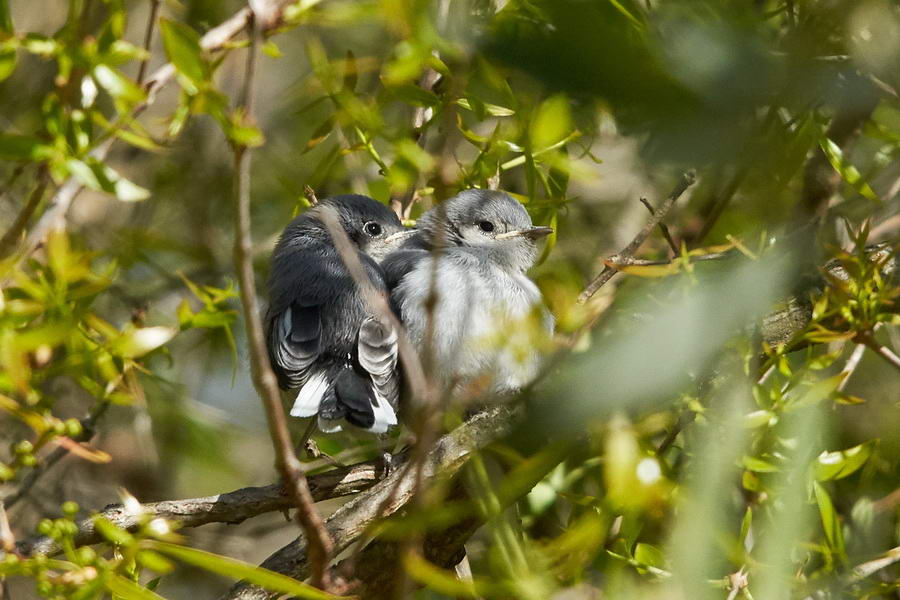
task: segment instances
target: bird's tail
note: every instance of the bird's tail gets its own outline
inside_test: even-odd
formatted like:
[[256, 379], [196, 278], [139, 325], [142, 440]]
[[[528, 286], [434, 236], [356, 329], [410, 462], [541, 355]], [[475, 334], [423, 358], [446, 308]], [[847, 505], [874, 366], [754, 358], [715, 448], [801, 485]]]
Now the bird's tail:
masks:
[[315, 372], [301, 389], [290, 412], [291, 416], [306, 417], [318, 415], [320, 430], [329, 433], [342, 430], [344, 422], [359, 428], [375, 433], [385, 433], [390, 426], [397, 424], [397, 417], [392, 407], [376, 390], [371, 378], [368, 374], [358, 372], [349, 365], [337, 365]]

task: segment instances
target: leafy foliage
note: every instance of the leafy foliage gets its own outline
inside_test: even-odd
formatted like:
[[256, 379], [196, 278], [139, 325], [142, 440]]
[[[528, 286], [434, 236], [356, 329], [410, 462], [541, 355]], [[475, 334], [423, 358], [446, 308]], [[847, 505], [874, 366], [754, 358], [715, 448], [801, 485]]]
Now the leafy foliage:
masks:
[[[130, 3], [74, 0], [44, 14], [25, 1], [0, 0], [0, 436], [7, 448], [0, 452], [0, 585], [53, 598], [159, 598], [220, 589], [223, 575], [297, 597], [328, 597], [303, 583], [253, 565], [277, 546], [264, 532], [284, 524], [240, 525], [217, 539], [175, 534], [179, 524], [144, 514], [135, 497], [123, 495], [139, 524], [128, 530], [93, 515], [122, 486], [144, 500], [205, 494], [270, 478], [271, 452], [250, 393], [230, 257], [233, 154], [253, 149], [253, 255], [261, 281], [275, 234], [309, 204], [307, 186], [320, 197], [352, 190], [391, 204], [408, 224], [435, 203], [466, 187], [501, 187], [523, 203], [536, 223], [554, 227], [534, 274], [558, 323], [551, 369], [527, 395], [528, 412], [517, 434], [470, 458], [458, 489], [438, 484], [406, 510], [372, 529], [383, 540], [419, 540], [469, 520], [486, 523], [468, 544], [472, 580], [414, 552], [385, 567], [429, 590], [420, 597], [544, 598], [567, 597], [891, 598], [899, 593], [897, 357], [896, 221], [900, 148], [900, 14], [894, 1], [487, 0], [301, 0], [282, 7], [279, 20], [258, 39], [207, 34], [243, 7], [239, 2]], [[576, 299], [604, 255], [614, 254], [650, 216], [636, 200], [645, 193], [656, 207], [684, 168], [697, 169], [700, 182], [665, 221], [676, 244], [654, 235], [629, 261], [607, 261], [624, 274], [584, 305]], [[320, 450], [348, 462], [376, 452], [368, 440], [317, 438]], [[34, 534], [46, 536], [62, 548], [58, 556], [19, 556], [13, 542]], [[253, 114], [240, 108], [246, 55], [259, 50]], [[87, 518], [105, 542], [83, 547], [76, 537]], [[797, 324], [785, 338], [765, 334], [775, 318]], [[452, 428], [463, 416], [451, 409], [442, 424]], [[68, 467], [44, 475], [65, 454]]]

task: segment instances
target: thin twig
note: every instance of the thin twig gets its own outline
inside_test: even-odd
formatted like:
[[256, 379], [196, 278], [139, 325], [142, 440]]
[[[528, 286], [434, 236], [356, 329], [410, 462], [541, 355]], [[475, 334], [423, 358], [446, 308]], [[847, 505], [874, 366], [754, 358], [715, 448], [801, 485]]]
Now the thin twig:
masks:
[[851, 581], [859, 581], [875, 573], [900, 561], [900, 546], [889, 550], [877, 558], [858, 565], [853, 568], [850, 578]]
[[[64, 446], [58, 446], [38, 465], [31, 470], [22, 481], [17, 490], [4, 499], [7, 508], [11, 508], [26, 496], [42, 475], [52, 468], [56, 463], [69, 454], [69, 449]], [[72, 438], [75, 442], [89, 441], [94, 436], [96, 424], [110, 406], [110, 400], [103, 400], [96, 405], [86, 417], [80, 420], [81, 428], [81, 434]]]
[[314, 190], [311, 186], [307, 185], [304, 188], [304, 194], [305, 198], [309, 201], [311, 205], [316, 206], [319, 202], [319, 201]]
[[842, 392], [845, 388], [850, 378], [860, 363], [866, 348], [866, 344], [857, 344], [845, 364], [844, 368], [841, 373], [845, 375], [844, 376], [837, 388], [837, 392]]
[[9, 176], [7, 180], [0, 189], [0, 199], [3, 199], [24, 171], [26, 166], [27, 165], [22, 164], [16, 166], [12, 171]]
[[[276, 466], [297, 508], [297, 518], [309, 542], [309, 553], [312, 585], [331, 592], [332, 584], [327, 568], [332, 549], [332, 541], [316, 508], [302, 467], [294, 452], [277, 382], [266, 352], [252, 261], [252, 244], [250, 224], [250, 180], [251, 150], [244, 146], [234, 146], [235, 172], [235, 213], [237, 217], [235, 224], [235, 266], [238, 273], [240, 292], [247, 332], [253, 382], [265, 409], [269, 430], [276, 456]], [[247, 15], [250, 44], [248, 51], [243, 89], [240, 95], [240, 106], [247, 118], [252, 118], [253, 88], [259, 32], [254, 23], [253, 11]]]
[[869, 348], [884, 359], [895, 368], [900, 370], [900, 357], [892, 351], [892, 350], [881, 344], [869, 333], [858, 333], [855, 339]]
[[139, 86], [143, 84], [144, 79], [148, 65], [150, 56], [150, 49], [156, 20], [160, 5], [160, 0], [151, 0], [151, 5], [145, 32], [143, 47], [147, 53], [147, 57], [141, 61], [136, 81]]
[[0, 500], [0, 547], [6, 552], [13, 552], [15, 548], [15, 538], [12, 532], [5, 509], [3, 500]]
[[49, 178], [46, 166], [42, 165], [37, 175], [37, 184], [29, 196], [25, 204], [18, 214], [14, 222], [0, 240], [0, 258], [7, 256], [13, 251], [28, 223], [42, 200], [45, 191], [48, 184]]
[[[680, 249], [673, 239], [666, 224], [661, 221], [658, 224], [659, 229], [667, 242], [674, 256], [678, 256], [680, 252]], [[640, 198], [640, 202], [646, 207], [652, 216], [655, 216], [655, 210], [646, 198]]]
[[679, 197], [696, 181], [696, 174], [692, 169], [682, 174], [677, 184], [670, 195], [662, 204], [644, 227], [623, 250], [609, 258], [605, 267], [586, 287], [577, 299], [580, 304], [584, 304], [619, 271], [608, 264], [627, 265], [637, 250], [665, 217]]

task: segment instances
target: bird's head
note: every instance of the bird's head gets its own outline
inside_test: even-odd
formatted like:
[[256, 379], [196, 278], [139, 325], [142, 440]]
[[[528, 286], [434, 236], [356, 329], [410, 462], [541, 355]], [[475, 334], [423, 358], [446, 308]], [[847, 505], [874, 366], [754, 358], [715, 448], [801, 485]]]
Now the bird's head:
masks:
[[392, 251], [398, 248], [403, 241], [416, 232], [405, 229], [394, 212], [383, 204], [364, 195], [336, 195], [323, 201], [319, 204], [335, 208], [342, 226], [349, 239], [374, 260], [379, 263]]
[[532, 266], [537, 256], [536, 242], [553, 231], [552, 228], [533, 226], [530, 216], [520, 203], [504, 192], [492, 190], [470, 189], [461, 192], [441, 205], [430, 210], [418, 220], [417, 227], [428, 244], [434, 246], [462, 246], [483, 249], [503, 265], [523, 272]]

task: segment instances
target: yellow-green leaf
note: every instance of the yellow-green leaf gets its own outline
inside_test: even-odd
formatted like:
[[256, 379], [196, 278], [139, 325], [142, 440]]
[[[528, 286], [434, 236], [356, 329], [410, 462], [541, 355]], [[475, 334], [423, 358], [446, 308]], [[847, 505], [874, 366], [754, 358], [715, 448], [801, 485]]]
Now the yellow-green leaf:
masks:
[[550, 146], [565, 137], [571, 131], [571, 118], [568, 98], [558, 95], [551, 98], [542, 103], [538, 110], [530, 129], [530, 134], [533, 148], [537, 150]]
[[815, 464], [815, 476], [817, 480], [822, 481], [839, 479], [849, 476], [860, 468], [872, 455], [876, 441], [872, 440], [845, 450], [829, 452], [822, 452], [818, 457]]
[[111, 574], [106, 581], [106, 588], [116, 596], [125, 600], [164, 600], [164, 598], [151, 590], [143, 587], [131, 580], [117, 574]]
[[234, 579], [242, 579], [270, 590], [306, 599], [319, 600], [333, 599], [338, 597], [319, 590], [302, 582], [264, 568], [231, 558], [192, 548], [164, 542], [153, 541], [150, 545], [153, 549], [166, 554], [188, 564]]
[[114, 341], [111, 349], [116, 355], [128, 358], [138, 358], [160, 347], [170, 340], [177, 333], [176, 329], [163, 326], [156, 326], [133, 329], [125, 332]]
[[201, 88], [208, 78], [209, 71], [200, 46], [200, 38], [196, 31], [184, 24], [161, 18], [160, 23], [164, 49], [169, 60], [175, 66], [176, 70], [196, 87], [188, 92], [196, 93], [197, 89]]

